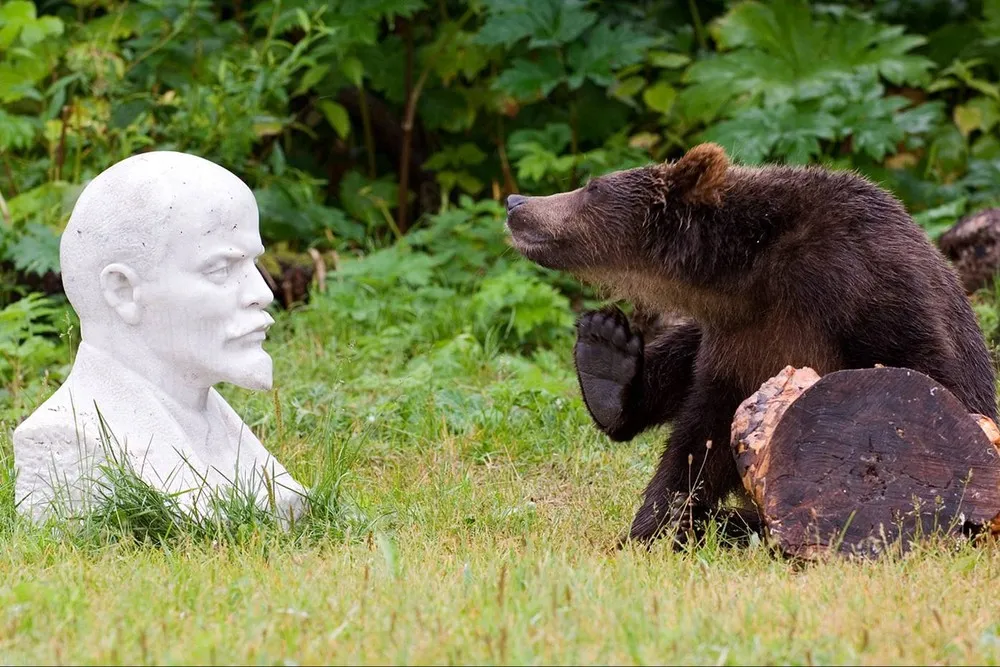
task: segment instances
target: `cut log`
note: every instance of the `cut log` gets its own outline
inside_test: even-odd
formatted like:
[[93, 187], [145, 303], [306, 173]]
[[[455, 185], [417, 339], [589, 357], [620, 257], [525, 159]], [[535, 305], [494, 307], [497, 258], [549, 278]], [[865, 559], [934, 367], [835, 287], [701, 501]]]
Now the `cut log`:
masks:
[[740, 405], [732, 426], [732, 447], [744, 485], [757, 506], [768, 537], [785, 555], [813, 560], [834, 553], [873, 557], [893, 548], [907, 552], [915, 539], [925, 535], [987, 530], [1000, 533], [1000, 431], [990, 418], [970, 414], [956, 397], [929, 376], [908, 369], [882, 368], [837, 371], [821, 378], [811, 369], [786, 368]]
[[1000, 207], [979, 211], [964, 217], [940, 237], [938, 244], [943, 254], [952, 261], [961, 278], [964, 287], [969, 294], [988, 285], [1000, 271]]

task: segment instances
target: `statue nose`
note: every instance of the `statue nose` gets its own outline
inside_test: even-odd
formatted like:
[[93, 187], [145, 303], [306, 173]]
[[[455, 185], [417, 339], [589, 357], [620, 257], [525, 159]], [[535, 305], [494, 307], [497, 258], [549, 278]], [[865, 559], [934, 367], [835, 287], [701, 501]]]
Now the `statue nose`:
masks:
[[512, 194], [507, 197], [506, 203], [508, 212], [512, 211], [516, 207], [526, 202], [526, 197], [518, 194]]

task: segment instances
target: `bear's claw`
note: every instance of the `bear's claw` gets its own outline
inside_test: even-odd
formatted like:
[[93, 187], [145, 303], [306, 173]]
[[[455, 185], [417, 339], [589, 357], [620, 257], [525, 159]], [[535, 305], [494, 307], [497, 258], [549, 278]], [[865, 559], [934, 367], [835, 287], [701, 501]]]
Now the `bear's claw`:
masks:
[[577, 341], [574, 351], [577, 372], [585, 403], [591, 415], [600, 428], [609, 434], [615, 431], [627, 417], [631, 404], [637, 400], [641, 385], [643, 353], [643, 341], [640, 334], [632, 332], [626, 317], [616, 306], [585, 313], [577, 322]]
[[630, 528], [618, 537], [616, 545], [619, 549], [632, 542], [649, 546], [657, 538], [666, 534], [672, 535], [675, 549], [683, 546], [695, 531], [695, 521], [693, 515], [699, 511], [691, 505], [693, 500], [688, 493], [679, 491], [672, 494], [666, 507], [661, 509], [655, 505], [645, 506], [639, 510]]

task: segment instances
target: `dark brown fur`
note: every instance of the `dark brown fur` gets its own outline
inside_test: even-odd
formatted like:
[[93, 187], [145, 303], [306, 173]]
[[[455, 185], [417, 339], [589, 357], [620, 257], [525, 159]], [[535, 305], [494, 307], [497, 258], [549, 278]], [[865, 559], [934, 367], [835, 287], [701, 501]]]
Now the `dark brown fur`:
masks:
[[[729, 448], [730, 426], [737, 404], [786, 365], [811, 366], [820, 373], [879, 365], [907, 367], [928, 374], [948, 388], [972, 411], [996, 418], [994, 371], [984, 340], [955, 272], [893, 196], [855, 173], [782, 166], [752, 168], [731, 165], [721, 148], [710, 143], [692, 148], [680, 161], [617, 172], [590, 181], [586, 187], [546, 197], [510, 197], [508, 223], [515, 247], [531, 260], [547, 267], [569, 271], [649, 310], [666, 313], [679, 311], [691, 319], [641, 346], [639, 377], [601, 380], [609, 389], [601, 399], [623, 401], [620, 416], [600, 426], [612, 439], [627, 440], [651, 426], [672, 421], [672, 435], [630, 530], [631, 539], [650, 540], [677, 517], [670, 508], [677, 494], [688, 492], [688, 481], [703, 467], [695, 506], [706, 511], [741, 486]], [[578, 359], [608, 344], [581, 325]], [[585, 325], [612, 327], [615, 322], [599, 317]], [[621, 322], [626, 337], [635, 335]]]

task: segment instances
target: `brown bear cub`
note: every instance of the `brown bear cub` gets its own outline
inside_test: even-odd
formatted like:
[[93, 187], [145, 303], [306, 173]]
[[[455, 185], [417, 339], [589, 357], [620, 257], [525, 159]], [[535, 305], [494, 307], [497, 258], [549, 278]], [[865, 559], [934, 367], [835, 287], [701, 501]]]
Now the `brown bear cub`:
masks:
[[574, 356], [584, 402], [597, 425], [613, 440], [626, 441], [652, 426], [671, 422], [671, 436], [627, 537], [647, 543], [664, 531], [707, 517], [730, 492], [743, 490], [729, 445], [731, 423], [739, 403], [785, 366], [810, 366], [822, 375], [839, 369], [884, 366], [906, 367], [927, 374], [948, 388], [973, 411], [995, 419], [994, 369], [981, 332], [955, 272], [895, 197], [857, 174], [814, 167], [767, 166], [756, 168], [733, 165], [718, 145], [702, 143], [674, 162], [620, 171], [593, 179], [583, 188], [543, 197], [509, 196], [507, 226], [516, 250], [539, 265], [572, 273], [649, 312], [686, 318], [647, 341], [616, 307], [589, 312], [580, 318]]

